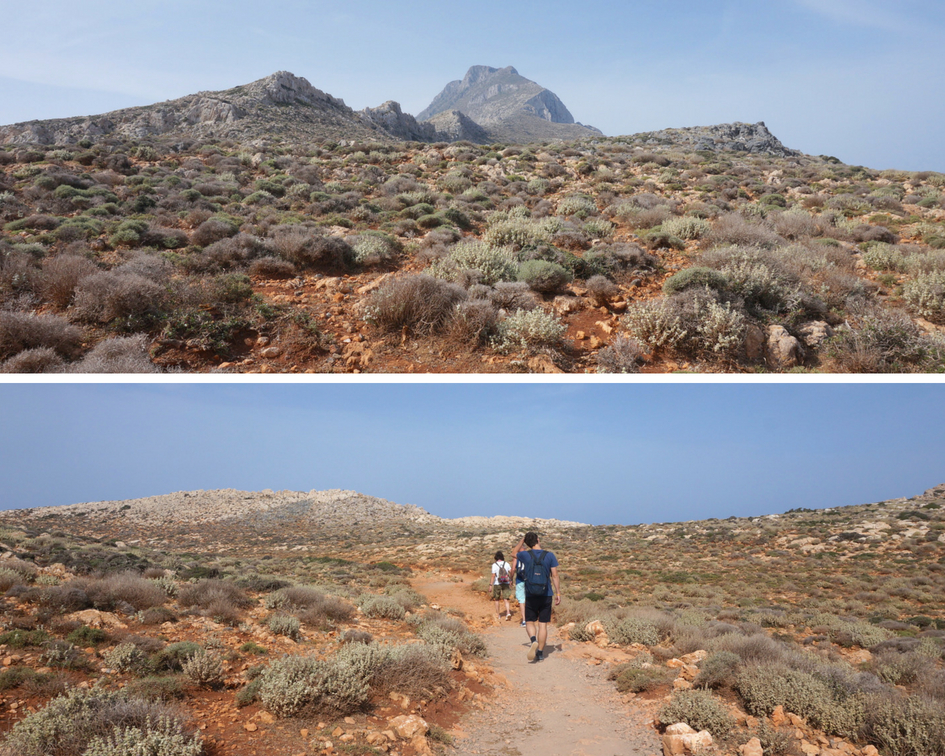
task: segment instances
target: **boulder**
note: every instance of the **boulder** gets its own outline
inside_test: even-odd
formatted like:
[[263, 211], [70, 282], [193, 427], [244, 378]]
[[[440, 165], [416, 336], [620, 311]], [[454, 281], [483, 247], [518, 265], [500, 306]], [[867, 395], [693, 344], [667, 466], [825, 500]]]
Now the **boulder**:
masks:
[[744, 346], [746, 357], [750, 362], [760, 362], [764, 360], [765, 346], [765, 335], [763, 329], [759, 326], [752, 324], [746, 328]]
[[833, 334], [833, 330], [830, 325], [823, 321], [810, 321], [802, 325], [797, 329], [801, 339], [805, 346], [811, 349], [816, 349], [820, 347], [823, 342]]
[[766, 329], [765, 358], [768, 365], [771, 369], [782, 370], [789, 369], [802, 364], [804, 355], [802, 344], [782, 326], [772, 325]]
[[425, 736], [429, 729], [428, 723], [422, 718], [416, 715], [400, 715], [390, 720], [389, 724], [398, 737], [405, 740], [413, 740], [418, 736]]
[[662, 739], [663, 751], [664, 756], [687, 756], [701, 753], [713, 745], [713, 740], [711, 734], [704, 730], [698, 733], [686, 723], [676, 723], [668, 727]]
[[738, 750], [741, 756], [763, 756], [763, 749], [759, 738], [753, 737], [746, 743], [738, 747]]

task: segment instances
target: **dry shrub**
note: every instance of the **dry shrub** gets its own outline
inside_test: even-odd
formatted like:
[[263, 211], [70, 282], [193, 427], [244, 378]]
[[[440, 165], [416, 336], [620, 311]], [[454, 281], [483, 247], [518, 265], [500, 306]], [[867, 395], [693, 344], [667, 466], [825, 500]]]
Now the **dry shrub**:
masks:
[[203, 609], [207, 609], [217, 602], [223, 602], [238, 608], [245, 608], [254, 603], [241, 588], [234, 583], [218, 579], [205, 579], [193, 584], [182, 586], [177, 597], [180, 606], [185, 608], [197, 606]]
[[587, 295], [596, 306], [606, 306], [611, 300], [619, 294], [619, 288], [605, 276], [597, 274], [588, 279], [586, 283]]
[[264, 256], [253, 261], [249, 267], [249, 274], [263, 278], [287, 278], [296, 275], [296, 269], [295, 265], [287, 260], [272, 256]]
[[43, 272], [38, 287], [45, 298], [59, 308], [64, 309], [72, 302], [75, 289], [81, 280], [98, 272], [98, 267], [92, 262], [86, 258], [75, 254], [64, 254], [46, 259], [43, 264]]
[[724, 737], [735, 728], [735, 720], [724, 705], [711, 693], [701, 690], [683, 690], [674, 693], [669, 703], [660, 710], [659, 715], [660, 722], [667, 725], [680, 722], [684, 722], [697, 731], [707, 730], [716, 738]]
[[470, 299], [458, 303], [449, 322], [449, 336], [457, 341], [462, 343], [483, 344], [495, 332], [498, 320], [498, 313], [492, 303], [485, 299]]
[[128, 604], [136, 610], [142, 610], [164, 605], [168, 595], [157, 585], [134, 572], [123, 572], [97, 579], [93, 578], [82, 578], [68, 582], [64, 587], [75, 587], [83, 590], [97, 609], [111, 611], [121, 603]]
[[284, 259], [300, 267], [320, 266], [327, 267], [340, 267], [353, 257], [353, 250], [344, 240], [334, 236], [326, 236], [321, 230], [295, 225], [276, 226], [271, 232], [269, 246], [274, 252]]
[[76, 286], [74, 309], [77, 317], [91, 322], [106, 323], [121, 317], [143, 317], [155, 314], [164, 302], [166, 294], [164, 287], [152, 280], [136, 273], [116, 270], [99, 272], [81, 279]]
[[239, 230], [235, 225], [221, 220], [211, 218], [205, 221], [195, 230], [191, 236], [191, 243], [197, 246], [204, 247], [223, 239], [234, 236]]
[[34, 315], [20, 312], [0, 311], [0, 359], [5, 359], [28, 349], [45, 348], [53, 349], [58, 354], [64, 357], [74, 356], [80, 349], [83, 336], [82, 330], [57, 315]]
[[454, 306], [466, 298], [466, 291], [460, 286], [424, 274], [402, 276], [388, 281], [372, 294], [365, 310], [365, 319], [385, 331], [404, 331], [418, 335], [429, 335], [444, 327], [452, 315]]
[[77, 373], [134, 373], [139, 374], [160, 372], [159, 368], [151, 362], [148, 350], [148, 340], [144, 334], [129, 336], [111, 337], [100, 342], [81, 360], [70, 367], [70, 371]]
[[21, 373], [28, 374], [51, 373], [59, 373], [65, 370], [66, 364], [53, 348], [41, 347], [23, 351], [0, 364], [0, 373]]
[[777, 234], [764, 224], [752, 222], [737, 213], [727, 213], [719, 217], [715, 222], [710, 232], [704, 237], [710, 245], [728, 244], [772, 248], [776, 246], [780, 240]]

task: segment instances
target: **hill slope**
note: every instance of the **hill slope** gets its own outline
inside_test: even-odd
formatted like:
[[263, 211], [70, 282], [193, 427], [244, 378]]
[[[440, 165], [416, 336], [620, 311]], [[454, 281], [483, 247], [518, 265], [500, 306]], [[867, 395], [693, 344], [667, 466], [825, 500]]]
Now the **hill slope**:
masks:
[[152, 105], [124, 109], [100, 115], [27, 122], [0, 127], [0, 144], [40, 144], [73, 145], [84, 139], [96, 139], [111, 135], [135, 139], [151, 137], [203, 138], [230, 138], [244, 141], [278, 136], [288, 140], [353, 138], [375, 140], [389, 140], [389, 135], [369, 121], [365, 121], [342, 101], [314, 87], [305, 79], [283, 70], [249, 84], [218, 92], [203, 92]]

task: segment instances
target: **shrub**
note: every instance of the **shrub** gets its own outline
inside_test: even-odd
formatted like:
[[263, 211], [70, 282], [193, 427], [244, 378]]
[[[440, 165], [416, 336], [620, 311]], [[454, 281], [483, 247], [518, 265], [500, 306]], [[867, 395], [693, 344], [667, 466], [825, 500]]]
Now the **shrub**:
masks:
[[129, 672], [144, 669], [147, 663], [147, 656], [133, 643], [127, 642], [122, 643], [103, 653], [103, 660], [108, 667], [115, 669], [121, 672]]
[[66, 308], [72, 301], [76, 286], [83, 279], [99, 271], [97, 266], [86, 258], [75, 254], [64, 254], [46, 259], [43, 263], [43, 273], [39, 286], [44, 297], [59, 308]]
[[863, 730], [864, 738], [887, 756], [939, 756], [945, 753], [945, 716], [940, 705], [921, 698], [892, 695], [870, 698]]
[[253, 602], [235, 582], [213, 578], [200, 580], [196, 583], [182, 586], [178, 594], [178, 601], [182, 607], [198, 606], [204, 610], [216, 602], [223, 601], [236, 607], [243, 608], [250, 606]]
[[571, 280], [571, 276], [566, 269], [556, 263], [537, 260], [527, 260], [520, 264], [516, 277], [517, 281], [522, 281], [528, 284], [530, 288], [537, 292], [548, 293], [559, 291]]
[[265, 278], [286, 278], [294, 276], [296, 273], [295, 265], [287, 260], [272, 256], [264, 256], [253, 261], [249, 267], [249, 274]]
[[734, 719], [722, 703], [709, 692], [701, 690], [684, 690], [674, 693], [669, 703], [660, 710], [659, 715], [660, 723], [669, 724], [684, 722], [697, 731], [707, 730], [716, 738], [722, 738], [729, 734], [735, 727]]
[[396, 250], [391, 241], [385, 235], [371, 234], [362, 234], [349, 241], [353, 251], [353, 259], [355, 263], [362, 266], [379, 264], [393, 259], [396, 255]]
[[371, 594], [365, 594], [359, 601], [359, 605], [364, 615], [369, 617], [396, 620], [403, 620], [406, 614], [404, 606], [391, 597], [387, 596], [379, 596]]
[[477, 283], [492, 285], [499, 281], [507, 281], [515, 279], [517, 264], [514, 253], [507, 247], [494, 247], [477, 240], [461, 241], [453, 246], [445, 257], [433, 261], [426, 271], [428, 275], [449, 281], [468, 284]]
[[276, 635], [283, 635], [295, 640], [299, 637], [301, 626], [299, 619], [290, 615], [281, 615], [277, 614], [270, 617], [267, 623], [269, 630]]
[[225, 220], [211, 218], [205, 221], [195, 230], [191, 236], [191, 243], [196, 246], [205, 247], [226, 238], [234, 236], [238, 233], [239, 229], [236, 224]]
[[516, 348], [529, 350], [548, 347], [557, 347], [568, 328], [555, 316], [537, 308], [532, 310], [518, 310], [499, 323], [497, 340], [499, 348], [505, 350]]
[[605, 306], [615, 297], [619, 294], [619, 288], [605, 276], [598, 274], [589, 278], [586, 283], [587, 295], [596, 306]]
[[674, 679], [675, 673], [664, 667], [650, 666], [644, 669], [632, 662], [618, 665], [608, 674], [608, 678], [614, 681], [618, 691], [622, 693], [632, 692], [637, 693], [653, 689], [669, 683]]
[[806, 719], [808, 723], [831, 734], [847, 737], [853, 736], [863, 724], [866, 710], [866, 702], [862, 694], [843, 690], [840, 686], [832, 685], [808, 672], [793, 669], [781, 663], [763, 666], [754, 664], [745, 667], [737, 677], [736, 686], [748, 712], [756, 716], [769, 715], [778, 704]]
[[45, 666], [64, 669], [80, 669], [87, 666], [87, 661], [79, 649], [70, 642], [58, 640], [51, 640], [44, 644], [44, 650], [39, 659], [40, 663]]
[[834, 335], [824, 345], [824, 355], [841, 371], [861, 373], [892, 372], [914, 369], [922, 369], [925, 365], [941, 359], [942, 346], [922, 333], [914, 322], [905, 314], [897, 311], [878, 308], [864, 312], [859, 318], [859, 323], [838, 328]]
[[704, 237], [713, 245], [727, 244], [773, 248], [779, 243], [779, 236], [763, 224], [749, 221], [743, 216], [737, 213], [727, 213], [719, 217], [712, 228]]
[[903, 289], [903, 296], [912, 311], [924, 318], [933, 322], [940, 323], [945, 322], [945, 271], [937, 271], [918, 275], [906, 283]]
[[172, 710], [162, 704], [129, 697], [125, 694], [95, 688], [88, 690], [74, 687], [68, 694], [52, 700], [43, 708], [17, 723], [9, 733], [0, 751], [5, 756], [111, 756], [117, 753], [168, 756], [202, 756], [203, 748], [199, 734], [187, 734], [182, 722]]
[[[369, 690], [368, 680], [371, 670], [355, 664], [346, 663], [347, 657], [342, 658], [340, 653], [325, 662], [311, 657], [291, 656], [274, 662], [259, 676], [258, 698], [267, 710], [279, 717], [326, 714], [337, 715], [349, 714], [358, 709], [367, 701]], [[350, 644], [344, 648], [354, 648]]]
[[656, 646], [660, 640], [659, 633], [655, 625], [637, 617], [628, 617], [623, 619], [609, 618], [604, 619], [604, 625], [610, 640], [621, 645], [629, 645], [637, 643], [649, 646]]
[[167, 646], [154, 655], [149, 661], [148, 665], [153, 672], [181, 672], [184, 664], [189, 658], [204, 651], [199, 644], [189, 641], [181, 641]]
[[74, 303], [74, 307], [77, 317], [93, 322], [108, 323], [119, 318], [135, 319], [139, 321], [156, 318], [165, 299], [165, 289], [157, 283], [143, 276], [135, 273], [116, 271], [102, 271], [82, 278], [76, 285]]
[[124, 336], [108, 338], [100, 342], [78, 362], [70, 366], [70, 371], [77, 373], [154, 373], [160, 372], [159, 368], [151, 362], [148, 349], [148, 339], [142, 334], [132, 336]]
[[202, 687], [213, 688], [222, 684], [224, 677], [224, 670], [222, 660], [217, 654], [211, 652], [195, 653], [182, 662], [182, 671], [185, 677], [195, 684]]
[[664, 231], [676, 237], [686, 240], [690, 240], [699, 239], [711, 230], [711, 224], [707, 221], [700, 218], [690, 216], [669, 218], [660, 225]]
[[664, 293], [669, 294], [677, 293], [693, 287], [703, 288], [707, 287], [716, 291], [724, 291], [728, 283], [727, 278], [720, 272], [710, 268], [694, 266], [675, 273], [664, 282], [663, 289]]
[[700, 665], [699, 672], [693, 683], [694, 687], [703, 688], [733, 687], [735, 683], [742, 661], [738, 655], [729, 651], [719, 651], [709, 655]]
[[559, 202], [557, 209], [557, 214], [561, 216], [576, 216], [583, 219], [593, 214], [597, 214], [597, 206], [593, 199], [585, 195], [570, 195]]
[[906, 259], [901, 250], [893, 245], [882, 243], [876, 243], [870, 245], [861, 255], [863, 262], [874, 271], [893, 271], [904, 272], [906, 268]]
[[625, 336], [617, 336], [611, 345], [598, 351], [597, 355], [598, 373], [630, 374], [638, 372], [640, 367], [644, 360], [643, 355], [643, 349], [639, 342]]
[[432, 614], [422, 617], [416, 634], [429, 645], [439, 649], [444, 658], [448, 658], [455, 649], [468, 656], [485, 656], [487, 652], [485, 644], [480, 636], [471, 632], [459, 620], [439, 614]]
[[69, 633], [66, 639], [69, 643], [82, 647], [95, 646], [106, 641], [108, 637], [106, 632], [98, 628], [93, 628], [86, 625], [82, 625]]
[[680, 314], [668, 299], [656, 299], [633, 303], [621, 321], [635, 339], [655, 349], [662, 348], [671, 348], [685, 339], [688, 334]]
[[25, 350], [39, 348], [48, 348], [65, 357], [74, 356], [81, 347], [83, 335], [82, 330], [70, 324], [64, 319], [55, 315], [36, 315], [7, 311], [0, 311], [0, 359], [7, 358]]
[[320, 230], [294, 225], [276, 226], [271, 233], [270, 247], [282, 258], [300, 267], [322, 266], [327, 267], [341, 267], [354, 256], [353, 249], [342, 239], [335, 236], [327, 236]]
[[426, 335], [441, 329], [450, 319], [454, 306], [466, 297], [465, 291], [459, 286], [427, 275], [404, 275], [388, 281], [372, 294], [365, 309], [365, 320], [385, 331], [399, 331], [403, 329], [418, 335]]
[[456, 304], [451, 318], [449, 322], [449, 336], [459, 342], [481, 344], [496, 331], [498, 320], [498, 314], [494, 305], [486, 299], [469, 299]]

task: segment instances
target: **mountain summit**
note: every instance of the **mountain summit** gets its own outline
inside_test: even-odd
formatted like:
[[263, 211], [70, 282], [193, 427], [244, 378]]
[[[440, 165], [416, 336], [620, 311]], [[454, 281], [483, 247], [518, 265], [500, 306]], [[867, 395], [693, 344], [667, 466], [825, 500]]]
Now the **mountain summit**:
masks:
[[459, 111], [487, 131], [492, 136], [506, 140], [519, 141], [542, 138], [556, 138], [569, 139], [602, 135], [599, 130], [576, 123], [572, 115], [557, 95], [533, 81], [521, 76], [512, 65], [501, 69], [478, 65], [470, 67], [463, 79], [450, 82], [417, 117], [417, 121], [429, 121], [446, 112]]

